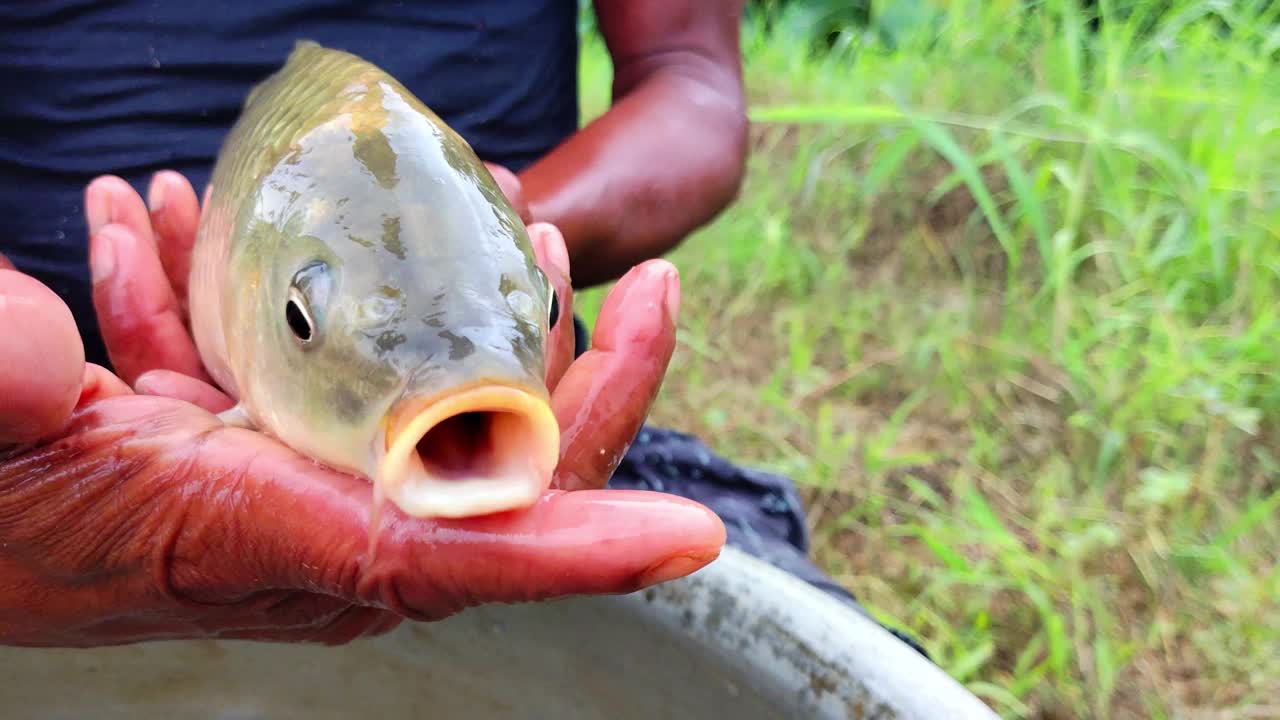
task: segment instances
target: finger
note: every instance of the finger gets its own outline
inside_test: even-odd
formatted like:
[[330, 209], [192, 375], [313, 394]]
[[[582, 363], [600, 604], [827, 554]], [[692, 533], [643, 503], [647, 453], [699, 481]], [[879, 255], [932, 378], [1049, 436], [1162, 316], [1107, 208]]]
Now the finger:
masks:
[[36, 279], [14, 270], [0, 269], [0, 366], [0, 443], [9, 444], [30, 442], [49, 436], [64, 426], [77, 402], [85, 370], [84, 349], [74, 318], [66, 304], [50, 289]]
[[2, 253], [0, 253], [0, 270], [15, 270], [16, 268], [8, 258]]
[[209, 380], [160, 262], [154, 244], [132, 227], [112, 223], [102, 227], [90, 238], [90, 261], [93, 284], [93, 298], [102, 334], [112, 363], [121, 378], [130, 385], [147, 370], [166, 369], [205, 381]]
[[505, 167], [492, 163], [486, 162], [485, 165], [510, 204], [516, 211], [522, 221], [527, 225], [531, 223], [532, 219], [527, 202], [523, 194], [522, 185], [517, 176]]
[[235, 401], [227, 395], [208, 383], [183, 374], [165, 370], [151, 370], [138, 377], [134, 385], [136, 391], [141, 394], [163, 396], [181, 400], [198, 406], [212, 413], [218, 414], [235, 406]]
[[561, 460], [556, 471], [555, 486], [565, 489], [600, 488], [607, 483], [648, 414], [660, 388], [675, 345], [676, 318], [681, 297], [677, 270], [665, 260], [651, 260], [631, 270], [609, 293], [596, 324], [591, 349], [572, 363], [553, 394], [553, 406], [561, 425]]
[[531, 241], [539, 265], [547, 275], [556, 298], [555, 315], [547, 341], [545, 378], [548, 390], [554, 390], [573, 358], [575, 343], [575, 329], [573, 321], [572, 285], [569, 270], [569, 259], [563, 237], [554, 226], [544, 223], [535, 223], [528, 228]]
[[91, 403], [117, 396], [133, 394], [133, 390], [115, 375], [102, 366], [92, 363], [86, 363], [77, 407], [82, 407]]
[[128, 182], [119, 177], [107, 175], [95, 178], [86, 188], [84, 196], [86, 218], [90, 237], [96, 234], [108, 224], [122, 225], [147, 242], [153, 243], [151, 222], [146, 207], [138, 194]]
[[200, 213], [199, 201], [191, 184], [183, 175], [172, 171], [161, 171], [154, 176], [148, 191], [147, 204], [160, 260], [176, 298], [183, 318], [187, 318], [187, 301], [191, 254], [196, 238]]
[[[414, 619], [438, 619], [477, 603], [537, 600], [570, 595], [629, 592], [694, 571], [717, 557], [724, 542], [724, 525], [713, 513], [699, 504], [669, 494], [633, 491], [551, 492], [527, 511], [456, 520], [411, 519], [391, 508], [384, 510], [376, 556], [368, 558], [371, 490], [369, 481], [321, 468], [257, 433], [229, 428], [208, 434], [201, 447], [200, 472], [215, 477], [188, 512], [173, 544], [173, 582], [181, 593], [206, 597], [219, 588], [280, 587], [322, 593], [386, 609]], [[235, 547], [234, 561], [210, 550]]]
[[357, 593], [410, 618], [425, 619], [444, 616], [478, 603], [542, 601], [566, 596], [629, 593], [694, 572], [715, 559], [724, 545], [725, 529], [719, 518], [701, 504], [665, 493], [618, 491], [551, 492], [528, 511], [455, 521], [426, 522], [407, 518], [388, 525], [385, 544], [363, 571]]

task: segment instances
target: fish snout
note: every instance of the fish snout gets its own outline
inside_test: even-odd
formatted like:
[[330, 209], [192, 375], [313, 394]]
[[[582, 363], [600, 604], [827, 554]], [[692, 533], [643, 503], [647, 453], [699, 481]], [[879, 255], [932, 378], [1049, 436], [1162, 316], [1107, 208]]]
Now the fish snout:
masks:
[[394, 405], [386, 421], [385, 455], [375, 479], [385, 496], [410, 516], [457, 518], [521, 509], [532, 505], [550, 486], [560, 452], [560, 434], [557, 420], [546, 396], [515, 386], [486, 383], [431, 396], [407, 395]]

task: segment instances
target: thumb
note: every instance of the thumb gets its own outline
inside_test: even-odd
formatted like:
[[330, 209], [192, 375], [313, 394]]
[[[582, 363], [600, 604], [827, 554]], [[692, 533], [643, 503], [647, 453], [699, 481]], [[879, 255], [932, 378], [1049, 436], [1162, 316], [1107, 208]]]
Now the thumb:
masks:
[[[711, 511], [696, 503], [667, 494], [629, 491], [551, 492], [526, 511], [457, 520], [421, 520], [407, 517], [391, 506], [384, 507], [373, 554], [370, 541], [372, 487], [367, 480], [328, 471], [255, 433], [228, 428], [205, 436], [200, 463], [234, 463], [221, 468], [205, 468], [226, 487], [209, 487], [208, 496], [216, 501], [194, 504], [178, 537], [177, 557], [208, 557], [210, 547], [241, 548], [234, 567], [209, 567], [183, 574], [181, 592], [197, 598], [240, 597], [246, 588], [295, 589], [343, 598], [353, 603], [387, 609], [418, 620], [439, 619], [476, 604], [540, 600], [569, 595], [630, 592], [695, 571], [716, 558], [725, 540], [725, 527]], [[247, 466], [229, 458], [254, 458]]]
[[84, 348], [74, 319], [67, 305], [50, 289], [35, 279], [14, 270], [0, 269], [0, 336], [5, 339], [0, 345], [0, 417], [0, 444], [32, 442], [52, 434], [63, 426], [77, 403], [85, 370]]

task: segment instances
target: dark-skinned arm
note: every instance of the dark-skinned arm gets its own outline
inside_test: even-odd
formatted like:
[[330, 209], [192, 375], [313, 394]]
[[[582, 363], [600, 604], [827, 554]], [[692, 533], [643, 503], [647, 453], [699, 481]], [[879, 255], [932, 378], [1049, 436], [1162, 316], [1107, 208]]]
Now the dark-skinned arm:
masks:
[[584, 287], [612, 281], [640, 262], [666, 254], [694, 230], [710, 221], [735, 199], [743, 177], [747, 148], [747, 129], [739, 44], [742, 0], [595, 0], [596, 16], [615, 68], [612, 107], [518, 176], [533, 219], [554, 224], [563, 232], [570, 256], [574, 285]]

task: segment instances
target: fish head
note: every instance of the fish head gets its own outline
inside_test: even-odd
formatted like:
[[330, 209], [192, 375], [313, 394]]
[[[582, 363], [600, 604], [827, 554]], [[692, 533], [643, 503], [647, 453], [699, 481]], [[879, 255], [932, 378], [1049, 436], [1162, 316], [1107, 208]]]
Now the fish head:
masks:
[[544, 344], [553, 320], [553, 289], [536, 262], [524, 224], [466, 143], [391, 83], [374, 81], [358, 88], [349, 108], [304, 134], [262, 181], [241, 225], [256, 241], [237, 244], [241, 291], [229, 304], [228, 350], [243, 365], [241, 401], [268, 429], [290, 445], [327, 464], [368, 476], [385, 496], [410, 515], [456, 517], [528, 507], [548, 486], [559, 455], [559, 432], [544, 379]]

